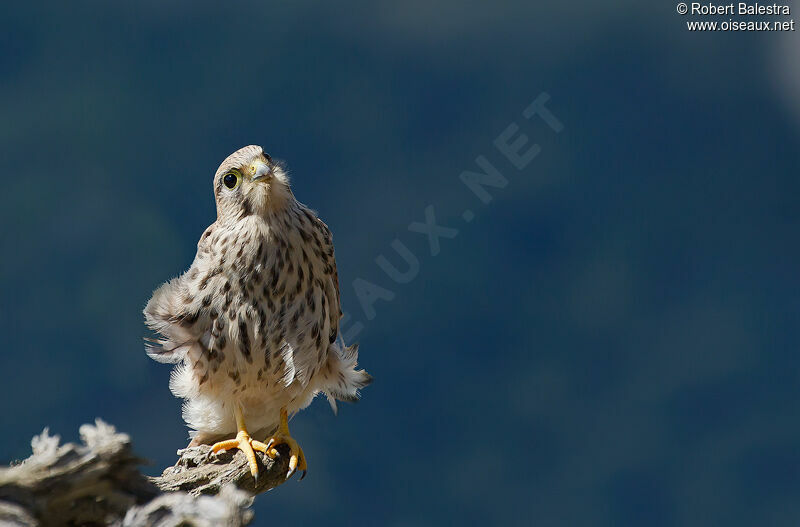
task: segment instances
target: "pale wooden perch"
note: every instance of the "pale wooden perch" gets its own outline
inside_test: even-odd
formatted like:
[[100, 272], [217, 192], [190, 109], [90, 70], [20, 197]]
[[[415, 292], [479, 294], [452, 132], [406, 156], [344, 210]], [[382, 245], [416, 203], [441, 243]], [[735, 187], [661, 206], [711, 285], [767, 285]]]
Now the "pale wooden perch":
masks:
[[27, 526], [87, 525], [149, 526], [156, 525], [215, 526], [219, 525], [234, 526], [246, 525], [252, 518], [250, 507], [254, 496], [285, 482], [288, 469], [288, 450], [285, 445], [277, 446], [280, 455], [274, 460], [257, 452], [261, 464], [258, 484], [255, 488], [244, 454], [237, 450], [209, 456], [210, 446], [199, 446], [178, 451], [180, 457], [175, 466], [167, 468], [159, 477], [146, 477], [136, 468], [144, 461], [133, 455], [130, 438], [98, 419], [94, 425], [87, 424], [80, 427], [81, 444], [71, 443], [60, 445], [58, 436], [51, 436], [46, 429], [32, 440], [33, 455], [18, 464], [0, 468], [0, 525]]

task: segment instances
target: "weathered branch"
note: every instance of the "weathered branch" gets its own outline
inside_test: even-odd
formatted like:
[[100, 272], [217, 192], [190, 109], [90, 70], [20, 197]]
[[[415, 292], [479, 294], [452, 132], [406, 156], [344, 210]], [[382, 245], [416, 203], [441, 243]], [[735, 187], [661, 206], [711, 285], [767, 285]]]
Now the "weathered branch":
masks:
[[81, 444], [60, 444], [59, 436], [51, 436], [47, 430], [32, 439], [33, 454], [19, 464], [0, 468], [0, 524], [24, 526], [91, 525], [147, 526], [152, 525], [246, 525], [252, 518], [250, 507], [254, 495], [284, 483], [288, 467], [288, 452], [278, 447], [280, 455], [274, 460], [259, 453], [260, 476], [256, 487], [243, 454], [236, 451], [209, 456], [209, 446], [199, 446], [179, 451], [180, 458], [175, 466], [167, 468], [161, 476], [149, 478], [141, 474], [137, 468], [143, 461], [133, 454], [129, 436], [116, 432], [114, 428], [98, 419], [94, 425], [84, 425], [80, 428]]
[[185, 491], [196, 496], [203, 494], [217, 494], [222, 486], [231, 483], [253, 495], [272, 489], [285, 481], [288, 470], [288, 445], [279, 445], [277, 449], [281, 455], [274, 460], [259, 452], [255, 452], [260, 464], [257, 484], [250, 472], [245, 455], [239, 450], [227, 451], [216, 454], [210, 454], [210, 446], [202, 445], [177, 451], [180, 457], [175, 466], [165, 469], [161, 476], [149, 478], [161, 491]]

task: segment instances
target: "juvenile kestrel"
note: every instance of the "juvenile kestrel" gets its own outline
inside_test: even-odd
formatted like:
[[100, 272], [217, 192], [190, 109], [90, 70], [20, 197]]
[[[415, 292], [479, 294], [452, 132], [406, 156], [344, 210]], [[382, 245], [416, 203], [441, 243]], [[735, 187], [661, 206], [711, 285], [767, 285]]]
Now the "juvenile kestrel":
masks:
[[[192, 430], [192, 444], [204, 444], [237, 434], [235, 438], [214, 443], [212, 452], [239, 447], [246, 455], [254, 478], [259, 473], [254, 450], [276, 457], [276, 444], [287, 443], [291, 450], [288, 477], [298, 468], [305, 472], [307, 465], [303, 451], [289, 433], [288, 417], [309, 405], [316, 394], [323, 391], [335, 412], [336, 400], [353, 401], [359, 397], [359, 389], [370, 383], [371, 377], [363, 370], [357, 370], [357, 345], [346, 347], [338, 332], [341, 317], [338, 278], [331, 233], [315, 213], [294, 198], [285, 171], [257, 146], [250, 145], [235, 152], [222, 162], [213, 179], [218, 219], [206, 229], [198, 243], [197, 255], [188, 271], [157, 289], [143, 311], [147, 325], [162, 337], [148, 345], [148, 354], [159, 362], [178, 363], [171, 375], [170, 390], [178, 397], [184, 398], [183, 417]], [[248, 430], [263, 437], [272, 436], [263, 442], [252, 439]]]

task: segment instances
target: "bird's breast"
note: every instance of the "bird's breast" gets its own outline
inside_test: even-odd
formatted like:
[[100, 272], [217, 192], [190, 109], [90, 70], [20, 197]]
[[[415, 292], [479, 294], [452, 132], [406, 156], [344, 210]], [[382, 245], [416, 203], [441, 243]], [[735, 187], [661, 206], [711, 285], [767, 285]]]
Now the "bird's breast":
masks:
[[254, 223], [211, 234], [206, 271], [199, 278], [198, 287], [206, 279], [205, 289], [211, 292], [200, 301], [206, 305], [210, 327], [206, 337], [207, 354], [193, 359], [201, 388], [240, 397], [265, 396], [290, 396], [303, 390], [326, 358], [330, 328], [328, 312], [332, 307], [325, 288], [325, 267], [319, 242], [311, 233], [300, 231], [290, 223], [274, 225]]

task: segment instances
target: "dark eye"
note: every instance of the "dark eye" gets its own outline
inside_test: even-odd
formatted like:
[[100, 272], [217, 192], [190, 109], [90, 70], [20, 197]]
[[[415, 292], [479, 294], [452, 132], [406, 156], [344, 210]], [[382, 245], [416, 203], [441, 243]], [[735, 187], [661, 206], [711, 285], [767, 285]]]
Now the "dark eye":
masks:
[[226, 173], [223, 179], [223, 182], [228, 189], [233, 189], [237, 186], [239, 182], [239, 175], [233, 172]]

